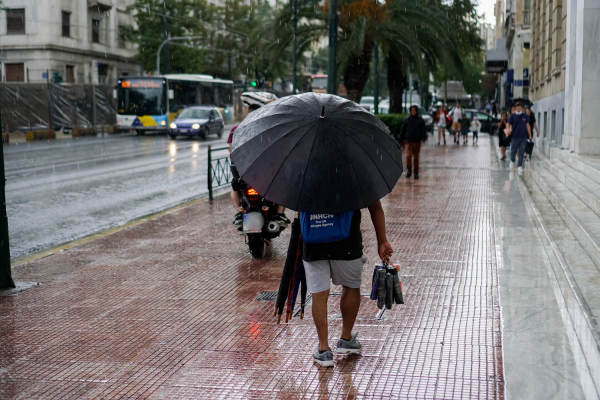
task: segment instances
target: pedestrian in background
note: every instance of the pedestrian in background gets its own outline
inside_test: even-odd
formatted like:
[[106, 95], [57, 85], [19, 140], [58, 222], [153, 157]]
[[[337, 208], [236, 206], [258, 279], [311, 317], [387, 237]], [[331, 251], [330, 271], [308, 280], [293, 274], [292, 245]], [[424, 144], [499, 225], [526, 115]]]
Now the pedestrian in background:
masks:
[[438, 131], [438, 145], [442, 144], [441, 143], [441, 139], [443, 138], [444, 145], [446, 145], [445, 130], [446, 130], [448, 113], [443, 104], [440, 104], [437, 111], [435, 115], [435, 121]]
[[473, 120], [471, 123], [471, 128], [470, 126], [473, 136], [473, 145], [475, 145], [478, 141], [478, 132], [480, 131], [481, 127], [481, 123], [478, 121], [476, 115], [475, 117], [474, 115]]
[[[535, 115], [536, 114], [531, 111], [530, 107], [526, 107], [525, 109], [525, 113], [526, 113], [529, 119], [529, 123], [532, 139], [533, 141], [533, 135], [535, 129], [537, 135], [535, 136], [539, 137], [539, 130], [537, 126]], [[531, 162], [531, 154], [529, 154], [528, 158]]]
[[406, 161], [407, 169], [406, 178], [410, 178], [414, 168], [414, 179], [419, 179], [418, 170], [419, 172], [419, 159], [421, 146], [427, 138], [427, 133], [424, 120], [418, 115], [418, 106], [411, 106], [410, 111], [410, 115], [403, 121], [399, 138], [400, 145], [403, 146], [406, 152]]
[[518, 173], [520, 176], [523, 172], [523, 167], [524, 152], [527, 139], [531, 140], [532, 138], [528, 115], [523, 112], [523, 107], [521, 103], [517, 103], [515, 109], [515, 113], [510, 116], [507, 122], [508, 128], [508, 135], [511, 139], [511, 162], [510, 166], [513, 167], [515, 161], [517, 150], [519, 154], [518, 163]]
[[463, 115], [460, 120], [461, 131], [461, 135], [463, 139], [463, 144], [464, 146], [468, 145], [468, 135], [471, 123], [471, 122], [464, 112]]
[[506, 135], [508, 115], [506, 111], [501, 111], [501, 118], [498, 124], [498, 128], [499, 146], [501, 150], [501, 159], [503, 162], [506, 158], [506, 149], [510, 143], [510, 139]]
[[459, 146], [459, 139], [461, 128], [460, 119], [462, 118], [463, 114], [463, 110], [462, 110], [460, 101], [457, 101], [455, 107], [452, 111], [452, 125], [451, 129], [454, 135], [454, 143]]

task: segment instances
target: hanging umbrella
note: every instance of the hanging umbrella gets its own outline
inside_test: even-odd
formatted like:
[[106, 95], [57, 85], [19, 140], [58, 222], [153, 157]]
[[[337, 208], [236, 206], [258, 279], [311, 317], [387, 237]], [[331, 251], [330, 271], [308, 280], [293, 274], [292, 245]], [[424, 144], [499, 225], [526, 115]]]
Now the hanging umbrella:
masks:
[[233, 142], [232, 158], [242, 178], [268, 200], [297, 211], [320, 213], [340, 213], [365, 208], [391, 192], [402, 172], [401, 150], [384, 123], [356, 103], [338, 96], [314, 93], [306, 93], [278, 99], [253, 112], [237, 127]]
[[[287, 299], [289, 303], [288, 297], [290, 289], [290, 282], [295, 279], [298, 263], [302, 264], [302, 258], [301, 254], [302, 248], [301, 234], [299, 218], [295, 218], [292, 224], [291, 231], [291, 236], [286, 259], [284, 266], [275, 307], [275, 315], [277, 315], [277, 323], [279, 323]], [[289, 317], [288, 312], [286, 312], [286, 323]]]

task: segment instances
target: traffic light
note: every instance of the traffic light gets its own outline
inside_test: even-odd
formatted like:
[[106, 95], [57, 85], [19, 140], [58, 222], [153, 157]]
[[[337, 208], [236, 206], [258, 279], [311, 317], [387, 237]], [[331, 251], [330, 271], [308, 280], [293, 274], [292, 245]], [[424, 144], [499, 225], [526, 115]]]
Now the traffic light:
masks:
[[257, 87], [257, 81], [253, 80], [252, 82], [251, 80], [251, 86], [253, 87]]

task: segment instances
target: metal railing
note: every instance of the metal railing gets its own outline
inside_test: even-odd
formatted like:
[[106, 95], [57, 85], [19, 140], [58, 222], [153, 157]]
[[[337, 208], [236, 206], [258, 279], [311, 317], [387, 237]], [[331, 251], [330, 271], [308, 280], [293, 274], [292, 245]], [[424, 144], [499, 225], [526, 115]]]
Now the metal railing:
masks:
[[219, 188], [231, 183], [233, 176], [231, 170], [231, 165], [229, 155], [213, 159], [211, 153], [230, 149], [226, 147], [217, 148], [213, 149], [211, 145], [208, 145], [208, 158], [207, 179], [209, 195], [209, 200], [213, 200], [213, 190]]

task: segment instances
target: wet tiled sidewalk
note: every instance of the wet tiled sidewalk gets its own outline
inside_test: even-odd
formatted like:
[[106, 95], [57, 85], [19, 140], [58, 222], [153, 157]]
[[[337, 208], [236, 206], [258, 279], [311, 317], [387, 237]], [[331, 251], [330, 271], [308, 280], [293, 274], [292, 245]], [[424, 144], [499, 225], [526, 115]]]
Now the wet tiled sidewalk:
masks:
[[[336, 356], [334, 369], [313, 365], [311, 355], [318, 343], [309, 308], [304, 320], [295, 317], [290, 323], [277, 325], [273, 312], [274, 303], [254, 300], [260, 292], [277, 290], [290, 232], [275, 240], [263, 260], [252, 260], [242, 239], [231, 226], [233, 211], [227, 196], [194, 205], [14, 269], [15, 280], [44, 282], [42, 285], [12, 297], [0, 297], [0, 398], [5, 399], [167, 399], [504, 399], [497, 266], [494, 247], [489, 141], [484, 135], [478, 147], [425, 146], [422, 153], [422, 169], [419, 182], [402, 177], [392, 194], [383, 199], [389, 239], [395, 251], [393, 259], [401, 264], [406, 304], [380, 314], [375, 303], [364, 296], [356, 326], [364, 348], [361, 356]], [[361, 221], [368, 260], [363, 275], [362, 294], [370, 292], [370, 277], [376, 258], [375, 236], [367, 211]], [[339, 287], [333, 287], [330, 302], [330, 341], [333, 346], [340, 330]]]

